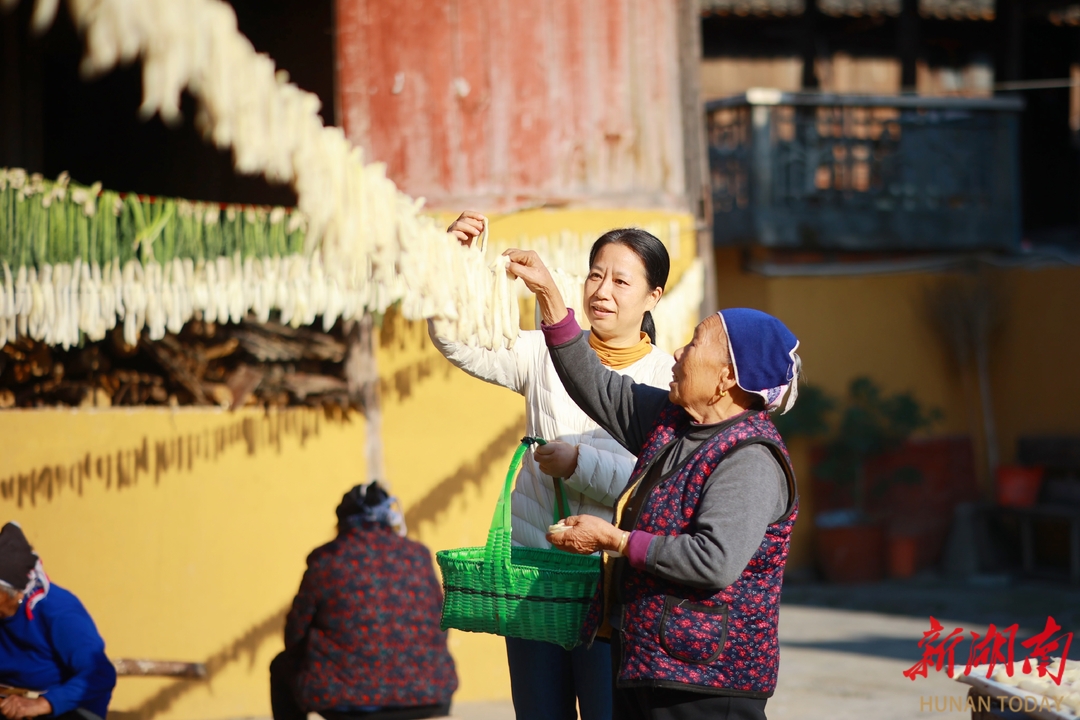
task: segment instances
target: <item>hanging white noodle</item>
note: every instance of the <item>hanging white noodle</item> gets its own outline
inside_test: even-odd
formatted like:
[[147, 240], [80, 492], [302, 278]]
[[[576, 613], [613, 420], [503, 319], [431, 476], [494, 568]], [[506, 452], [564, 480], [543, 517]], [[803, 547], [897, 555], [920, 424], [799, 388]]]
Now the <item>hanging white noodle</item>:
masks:
[[[457, 328], [482, 328], [478, 339], [487, 346], [511, 344], [518, 332], [513, 320], [513, 284], [505, 279], [505, 262], [487, 269], [480, 254], [458, 246], [431, 219], [420, 214], [422, 203], [399, 193], [381, 163], [363, 164], [361, 151], [351, 146], [340, 128], [322, 126], [317, 98], [290, 83], [269, 57], [259, 54], [237, 28], [234, 10], [219, 0], [68, 0], [68, 8], [87, 45], [81, 69], [86, 77], [104, 74], [119, 64], [143, 60], [143, 101], [138, 112], [145, 119], [157, 113], [168, 124], [179, 120], [180, 95], [185, 89], [197, 99], [196, 126], [217, 148], [231, 148], [237, 171], [293, 184], [308, 231], [305, 257], [276, 273], [237, 257], [210, 259], [190, 272], [132, 261], [112, 277], [118, 301], [106, 308], [124, 321], [125, 341], [134, 342], [147, 322], [152, 339], [175, 329], [197, 312], [207, 319], [239, 321], [250, 310], [265, 319], [271, 306], [281, 309], [283, 322], [311, 324], [318, 315], [350, 319], [366, 311], [381, 313], [398, 301], [406, 318], [453, 319]], [[78, 292], [81, 274], [69, 267], [42, 269], [48, 291], [31, 281], [33, 299], [22, 316], [38, 337], [69, 344], [76, 341], [71, 328], [101, 330], [80, 307], [89, 295]], [[36, 0], [33, 27], [41, 32], [53, 22], [59, 1]], [[464, 292], [450, 286], [467, 278], [478, 281]], [[501, 309], [499, 316], [461, 318]], [[444, 273], [451, 266], [466, 270], [458, 275]]]

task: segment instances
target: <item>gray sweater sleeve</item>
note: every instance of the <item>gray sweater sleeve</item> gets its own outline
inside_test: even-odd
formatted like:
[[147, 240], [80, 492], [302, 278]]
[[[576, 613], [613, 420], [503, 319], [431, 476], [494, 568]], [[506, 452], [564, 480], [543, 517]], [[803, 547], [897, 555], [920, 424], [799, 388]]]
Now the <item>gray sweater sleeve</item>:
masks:
[[753, 444], [736, 450], [724, 458], [705, 484], [696, 515], [696, 525], [691, 533], [672, 536], [655, 536], [650, 542], [646, 559], [647, 570], [665, 579], [694, 587], [724, 589], [736, 581], [764, 539], [766, 527], [784, 514], [790, 501], [786, 475], [769, 448], [761, 444]]
[[630, 378], [605, 368], [589, 345], [584, 333], [579, 332], [572, 341], [548, 348], [553, 364], [567, 392], [581, 410], [631, 453], [635, 455], [639, 454], [658, 415], [668, 402], [668, 392], [646, 384], [636, 383]]

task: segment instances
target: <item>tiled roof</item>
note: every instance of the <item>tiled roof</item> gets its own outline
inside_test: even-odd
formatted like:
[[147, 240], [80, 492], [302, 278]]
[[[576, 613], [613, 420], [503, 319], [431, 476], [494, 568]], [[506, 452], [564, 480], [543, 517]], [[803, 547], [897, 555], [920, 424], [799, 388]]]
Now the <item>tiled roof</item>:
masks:
[[1080, 5], [1071, 5], [1049, 12], [1049, 18], [1052, 23], [1057, 25], [1080, 26]]
[[899, 15], [901, 7], [901, 0], [818, 0], [818, 7], [823, 13], [833, 16], [870, 16], [889, 15], [894, 16]]
[[920, 0], [920, 12], [923, 16], [943, 19], [966, 20], [994, 20], [994, 0]]
[[702, 14], [713, 14], [746, 16], [750, 15], [769, 16], [801, 15], [804, 10], [804, 0], [701, 0]]
[[[805, 0], [702, 0], [703, 14], [775, 16], [800, 15], [805, 11]], [[994, 0], [919, 0], [920, 14], [925, 17], [961, 20], [992, 20], [994, 16]], [[818, 0], [818, 6], [823, 13], [834, 16], [875, 16], [884, 15], [895, 16], [900, 13], [901, 0]]]

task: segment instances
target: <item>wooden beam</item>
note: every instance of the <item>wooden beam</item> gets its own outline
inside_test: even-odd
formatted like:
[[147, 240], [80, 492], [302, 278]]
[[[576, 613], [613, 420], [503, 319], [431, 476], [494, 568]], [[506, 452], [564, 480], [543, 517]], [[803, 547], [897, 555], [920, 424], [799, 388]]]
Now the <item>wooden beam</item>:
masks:
[[1070, 88], [1069, 111], [1069, 126], [1075, 137], [1080, 131], [1080, 63], [1073, 63], [1070, 67]]
[[901, 92], [916, 93], [917, 77], [917, 67], [920, 41], [919, 32], [919, 0], [902, 0], [901, 11], [898, 24], [897, 53], [901, 62]]
[[316, 374], [295, 372], [284, 374], [283, 383], [299, 400], [304, 400], [310, 395], [320, 395], [330, 393], [344, 393], [348, 387], [346, 381], [329, 376]]
[[[149, 341], [145, 335], [139, 339], [139, 345], [167, 371], [172, 378], [191, 393], [196, 405], [207, 405], [212, 404], [201, 381], [201, 375], [196, 368], [191, 365], [191, 358], [187, 357], [178, 341], [172, 336], [168, 335], [160, 341]], [[115, 397], [113, 403], [117, 404]]]
[[119, 676], [172, 677], [198, 679], [206, 678], [207, 672], [204, 664], [187, 662], [134, 659], [117, 659], [112, 662]]
[[995, 0], [995, 20], [997, 54], [995, 58], [995, 82], [1015, 81], [1022, 78], [1022, 47], [1025, 13], [1019, 0]]
[[706, 219], [707, 202], [706, 181], [708, 173], [705, 137], [705, 118], [700, 89], [701, 38], [700, 0], [678, 0], [677, 5], [679, 15], [678, 24], [680, 87], [682, 118], [685, 182], [689, 209], [697, 218]]
[[266, 369], [262, 367], [253, 367], [246, 364], [241, 364], [228, 378], [226, 384], [232, 397], [230, 409], [235, 409], [244, 405], [262, 381], [266, 374]]
[[705, 294], [700, 312], [702, 317], [713, 312], [717, 301], [713, 245], [711, 192], [709, 177], [705, 117], [700, 80], [700, 67], [702, 58], [701, 15], [700, 0], [678, 0], [679, 57], [686, 194], [690, 210], [694, 217], [698, 256], [705, 265]]
[[346, 332], [346, 353], [344, 370], [348, 394], [351, 401], [361, 404], [366, 421], [366, 438], [367, 482], [377, 480], [386, 484], [381, 421], [381, 402], [375, 341], [378, 331], [370, 314], [365, 314], [359, 321], [355, 321]]
[[803, 63], [801, 84], [803, 89], [811, 90], [820, 88], [820, 83], [816, 70], [816, 63], [818, 55], [820, 17], [821, 13], [818, 4], [818, 0], [805, 0], [805, 7], [803, 15], [802, 42], [802, 57]]

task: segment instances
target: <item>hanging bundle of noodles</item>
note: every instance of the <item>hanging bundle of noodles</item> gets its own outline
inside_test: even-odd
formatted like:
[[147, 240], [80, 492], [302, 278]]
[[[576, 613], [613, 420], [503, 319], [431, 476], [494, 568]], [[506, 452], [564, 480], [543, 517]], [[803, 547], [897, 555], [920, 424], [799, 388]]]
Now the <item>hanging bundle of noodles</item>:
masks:
[[517, 297], [501, 257], [489, 269], [481, 252], [459, 249], [454, 241], [440, 234], [434, 250], [399, 255], [396, 269], [373, 278], [327, 269], [322, 252], [306, 252], [306, 218], [302, 213], [281, 208], [228, 207], [180, 200], [139, 198], [70, 183], [65, 175], [53, 183], [19, 169], [0, 169], [0, 346], [22, 335], [66, 348], [78, 343], [81, 335], [95, 342], [120, 323], [127, 343], [135, 344], [144, 326], [152, 340], [179, 330], [195, 316], [211, 322], [237, 322], [250, 314], [263, 323], [277, 310], [282, 323], [308, 326], [320, 318], [327, 332], [339, 318], [352, 318], [373, 305], [380, 310], [399, 299], [406, 316], [446, 318], [448, 336], [494, 348], [512, 344], [519, 326]]
[[[354, 318], [373, 301], [379, 307], [399, 296], [404, 315], [437, 319], [441, 336], [490, 347], [513, 345], [519, 323], [517, 299], [529, 296], [522, 284], [516, 297], [500, 251], [511, 244], [506, 238], [488, 242], [485, 253], [457, 248], [455, 241], [437, 235], [437, 252], [417, 252], [413, 244], [399, 258], [395, 271], [385, 276], [389, 289], [361, 274], [362, 283], [351, 282], [336, 269], [328, 270], [321, 252], [307, 252], [307, 222], [303, 213], [285, 208], [226, 206], [182, 200], [142, 198], [72, 183], [64, 174], [54, 182], [18, 169], [0, 169], [0, 346], [21, 334], [65, 348], [77, 343], [81, 335], [96, 342], [119, 323], [129, 344], [134, 344], [145, 326], [151, 340], [181, 329], [193, 316], [213, 322], [237, 322], [249, 314], [263, 323], [276, 311], [281, 322], [297, 326], [320, 321], [327, 332], [339, 318]], [[518, 237], [514, 245], [538, 250], [547, 261], [567, 302], [584, 318], [580, 305], [584, 276], [561, 269], [586, 267], [593, 234], [561, 233], [557, 239]], [[693, 326], [703, 290], [702, 266], [695, 260], [655, 310], [661, 348], [672, 349], [681, 344]], [[669, 228], [666, 244], [677, 254], [677, 228]], [[649, 227], [654, 234], [665, 236], [660, 227]], [[485, 256], [496, 260], [485, 268]]]
[[[482, 253], [464, 248], [420, 212], [422, 204], [399, 192], [380, 163], [363, 164], [361, 150], [350, 145], [340, 128], [322, 126], [317, 97], [298, 88], [238, 31], [234, 10], [221, 0], [69, 0], [67, 5], [87, 47], [81, 70], [88, 77], [108, 72], [117, 65], [141, 59], [143, 71], [142, 117], [158, 115], [169, 124], [179, 119], [180, 94], [186, 89], [197, 99], [196, 125], [207, 140], [231, 151], [237, 171], [292, 185], [297, 192], [299, 212], [290, 223], [303, 230], [304, 247], [295, 253], [244, 251], [245, 237], [225, 239], [217, 255], [170, 254], [153, 247], [181, 209], [172, 204], [152, 218], [143, 217], [135, 247], [118, 247], [105, 266], [97, 259], [103, 281], [95, 283], [95, 261], [70, 252], [56, 264], [48, 253], [34, 253], [17, 266], [12, 284], [24, 288], [23, 305], [4, 309], [4, 316], [23, 317], [26, 331], [60, 345], [76, 342], [79, 330], [96, 338], [114, 322], [94, 299], [105, 286], [120, 288], [113, 296], [113, 317], [123, 322], [129, 341], [147, 324], [152, 338], [181, 325], [195, 310], [207, 317], [237, 320], [250, 309], [260, 316], [275, 307], [291, 322], [310, 323], [320, 314], [325, 324], [369, 311], [379, 313], [398, 301], [408, 319], [431, 317], [447, 320], [456, 337], [496, 348], [514, 341], [516, 297], [501, 261], [489, 268]], [[54, 199], [67, 199], [66, 183], [58, 180], [45, 194], [43, 181], [16, 180], [21, 201], [48, 209]], [[59, 0], [36, 0], [32, 24], [39, 32], [52, 24]], [[87, 304], [84, 328], [67, 314], [72, 290]], [[201, 215], [212, 233], [230, 227], [204, 209]], [[89, 189], [79, 196], [87, 203], [104, 204]], [[193, 224], [198, 213], [185, 207], [181, 219]], [[243, 228], [281, 225], [257, 219]], [[45, 228], [59, 237], [66, 231], [59, 223]], [[459, 278], [469, 278], [468, 288], [456, 287]]]
[[[179, 120], [180, 95], [186, 89], [196, 100], [196, 128], [216, 147], [231, 150], [237, 171], [292, 185], [298, 195], [298, 210], [227, 207], [180, 201], [150, 202], [71, 184], [62, 176], [54, 184], [13, 169], [0, 175], [0, 260], [4, 274], [0, 305], [0, 344], [22, 334], [65, 347], [77, 342], [81, 333], [94, 340], [121, 322], [126, 340], [133, 344], [145, 326], [152, 340], [180, 329], [191, 317], [236, 322], [250, 312], [263, 321], [275, 310], [286, 324], [311, 324], [320, 316], [324, 327], [399, 303], [406, 319], [435, 318], [444, 337], [493, 348], [511, 345], [518, 334], [518, 297], [502, 257], [489, 263], [483, 252], [460, 245], [420, 211], [424, 203], [399, 192], [381, 163], [364, 164], [361, 150], [351, 146], [340, 128], [322, 126], [317, 96], [299, 89], [238, 31], [234, 9], [220, 0], [68, 0], [67, 6], [87, 46], [81, 69], [87, 78], [105, 73], [120, 64], [141, 60], [143, 73], [142, 117], [160, 116], [167, 124]], [[563, 236], [551, 245], [554, 257], [537, 247], [553, 267], [585, 268], [587, 246]], [[60, 0], [36, 0], [32, 23], [39, 33], [50, 27]], [[562, 273], [565, 296], [573, 304], [580, 300], [580, 278]]]

